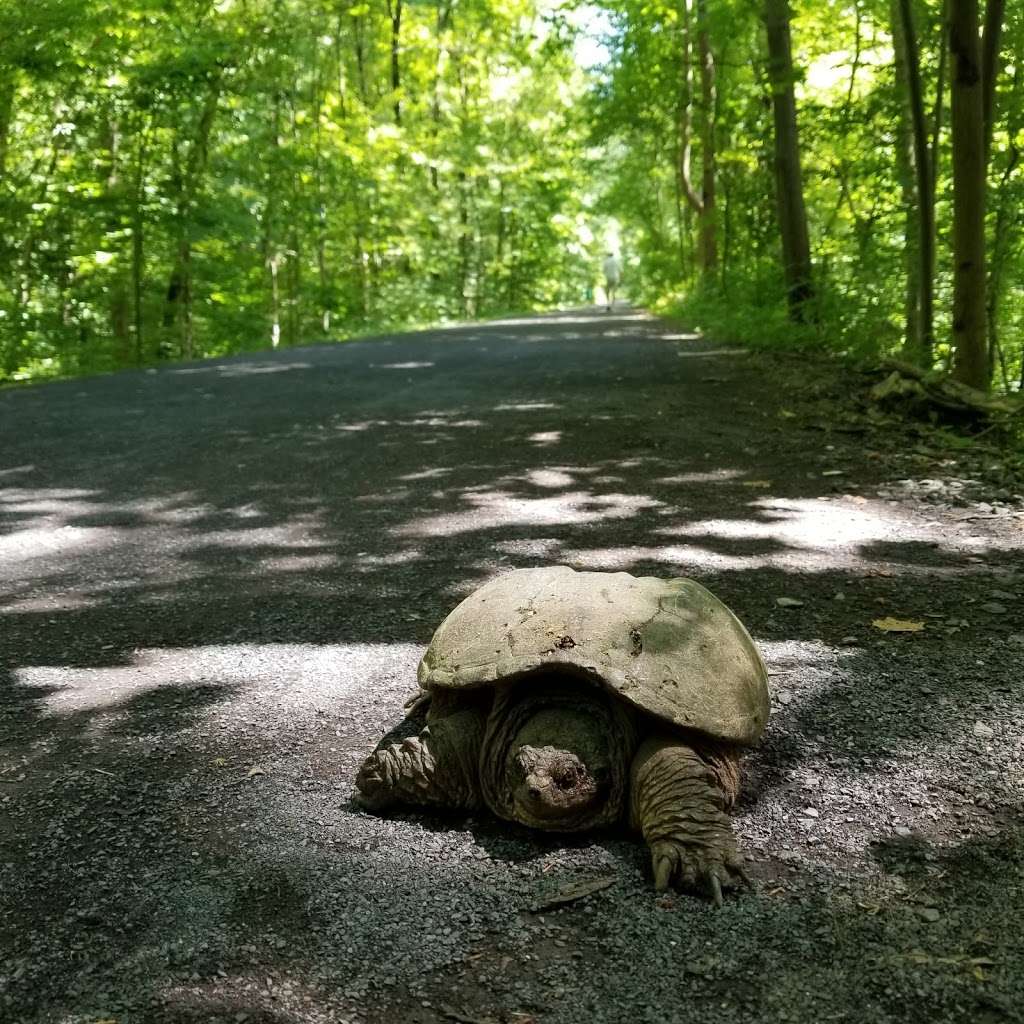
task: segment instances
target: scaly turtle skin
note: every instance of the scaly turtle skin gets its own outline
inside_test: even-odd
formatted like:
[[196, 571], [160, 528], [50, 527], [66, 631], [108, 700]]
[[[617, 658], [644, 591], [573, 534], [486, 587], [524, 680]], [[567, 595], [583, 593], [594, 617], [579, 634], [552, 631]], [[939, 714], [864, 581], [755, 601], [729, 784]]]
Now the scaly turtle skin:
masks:
[[767, 673], [751, 638], [730, 610], [699, 584], [687, 579], [636, 578], [624, 573], [580, 572], [561, 566], [514, 571], [494, 580], [467, 597], [440, 625], [419, 666], [419, 705], [429, 702], [426, 727], [415, 737], [381, 746], [366, 760], [356, 779], [361, 802], [374, 811], [400, 804], [468, 809], [485, 806], [502, 818], [537, 828], [570, 832], [623, 823], [640, 832], [651, 849], [656, 888], [705, 886], [720, 903], [722, 891], [745, 878], [728, 815], [739, 792], [739, 752], [759, 739], [768, 717]]

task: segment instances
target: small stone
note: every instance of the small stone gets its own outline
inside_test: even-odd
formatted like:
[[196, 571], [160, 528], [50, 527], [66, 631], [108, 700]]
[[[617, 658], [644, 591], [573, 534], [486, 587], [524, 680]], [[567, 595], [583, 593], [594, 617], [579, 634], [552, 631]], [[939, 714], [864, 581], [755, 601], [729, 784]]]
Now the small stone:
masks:
[[791, 691], [783, 690], [776, 695], [779, 703], [786, 705], [790, 704], [794, 699], [794, 695]]
[[796, 608], [804, 606], [804, 602], [798, 599], [783, 596], [776, 598], [776, 605], [783, 608]]
[[907, 838], [911, 836], [912, 832], [909, 827], [900, 825], [902, 826], [896, 826], [894, 830], [895, 835], [901, 838]]
[[1013, 601], [1017, 599], [1015, 594], [1002, 590], [992, 590], [989, 595], [992, 598], [998, 601], [1005, 600]]
[[997, 602], [987, 602], [979, 606], [982, 611], [992, 614], [1001, 615], [1007, 612], [1006, 606]]
[[856, 645], [859, 641], [859, 637], [852, 635], [846, 635], [841, 640], [841, 645], [845, 646], [849, 646]]
[[929, 923], [934, 923], [940, 920], [941, 916], [939, 910], [933, 907], [919, 907], [916, 912], [923, 920]]
[[820, 816], [820, 812], [816, 808], [810, 807], [805, 807], [800, 812], [802, 816], [814, 819], [816, 819]]
[[994, 737], [995, 731], [991, 727], [980, 721], [976, 721], [973, 728], [973, 734], [977, 737], [989, 739]]

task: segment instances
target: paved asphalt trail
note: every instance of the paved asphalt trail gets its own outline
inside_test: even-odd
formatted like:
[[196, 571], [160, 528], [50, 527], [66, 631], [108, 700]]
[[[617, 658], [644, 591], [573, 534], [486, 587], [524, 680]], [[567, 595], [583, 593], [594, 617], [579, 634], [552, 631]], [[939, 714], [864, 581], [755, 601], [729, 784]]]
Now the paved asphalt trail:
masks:
[[[976, 484], [868, 448], [875, 441], [816, 421], [821, 388], [806, 370], [712, 345], [640, 313], [585, 311], [340, 345], [313, 347], [0, 392], [0, 1019], [15, 1022], [481, 1022], [1024, 1021], [1021, 546], [1020, 496], [979, 494]], [[698, 578], [733, 606], [761, 645], [772, 673], [773, 721], [750, 767], [737, 827], [758, 887], [716, 912], [702, 899], [654, 895], [642, 848], [622, 834], [558, 840], [478, 817], [366, 816], [351, 804], [353, 771], [384, 731], [395, 726], [431, 630], [460, 597], [505, 568], [552, 563]], [[573, 881], [612, 875], [612, 888], [554, 912], [529, 910]], [[886, 635], [870, 624], [884, 615], [927, 622], [919, 635]]]

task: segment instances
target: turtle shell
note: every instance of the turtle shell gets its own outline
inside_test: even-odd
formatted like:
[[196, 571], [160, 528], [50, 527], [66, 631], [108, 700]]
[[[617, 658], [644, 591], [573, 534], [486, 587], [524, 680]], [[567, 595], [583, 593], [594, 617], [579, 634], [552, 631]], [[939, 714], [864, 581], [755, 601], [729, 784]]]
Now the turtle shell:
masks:
[[461, 602], [439, 626], [419, 666], [419, 684], [426, 690], [479, 688], [545, 668], [559, 668], [593, 677], [640, 709], [678, 727], [739, 744], [754, 744], [766, 725], [769, 706], [766, 670], [752, 639], [731, 610], [694, 580], [635, 577], [626, 573], [579, 572], [565, 566], [515, 570], [490, 581]]

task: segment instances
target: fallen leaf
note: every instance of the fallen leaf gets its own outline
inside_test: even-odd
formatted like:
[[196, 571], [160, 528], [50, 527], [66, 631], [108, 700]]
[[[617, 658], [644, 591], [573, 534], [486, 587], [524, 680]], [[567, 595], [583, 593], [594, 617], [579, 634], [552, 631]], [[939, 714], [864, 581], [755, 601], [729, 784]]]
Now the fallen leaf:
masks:
[[785, 409], [781, 409], [779, 412], [779, 416], [786, 419], [795, 418], [797, 414], [791, 410]]
[[922, 632], [925, 628], [925, 623], [920, 621], [898, 619], [890, 617], [873, 620], [872, 625], [881, 630], [888, 632]]
[[785, 608], [795, 608], [804, 606], [804, 602], [798, 599], [787, 597], [778, 597], [776, 600], [776, 605]]
[[266, 772], [263, 768], [257, 767], [253, 767], [247, 772], [247, 777], [261, 776], [266, 774]]

